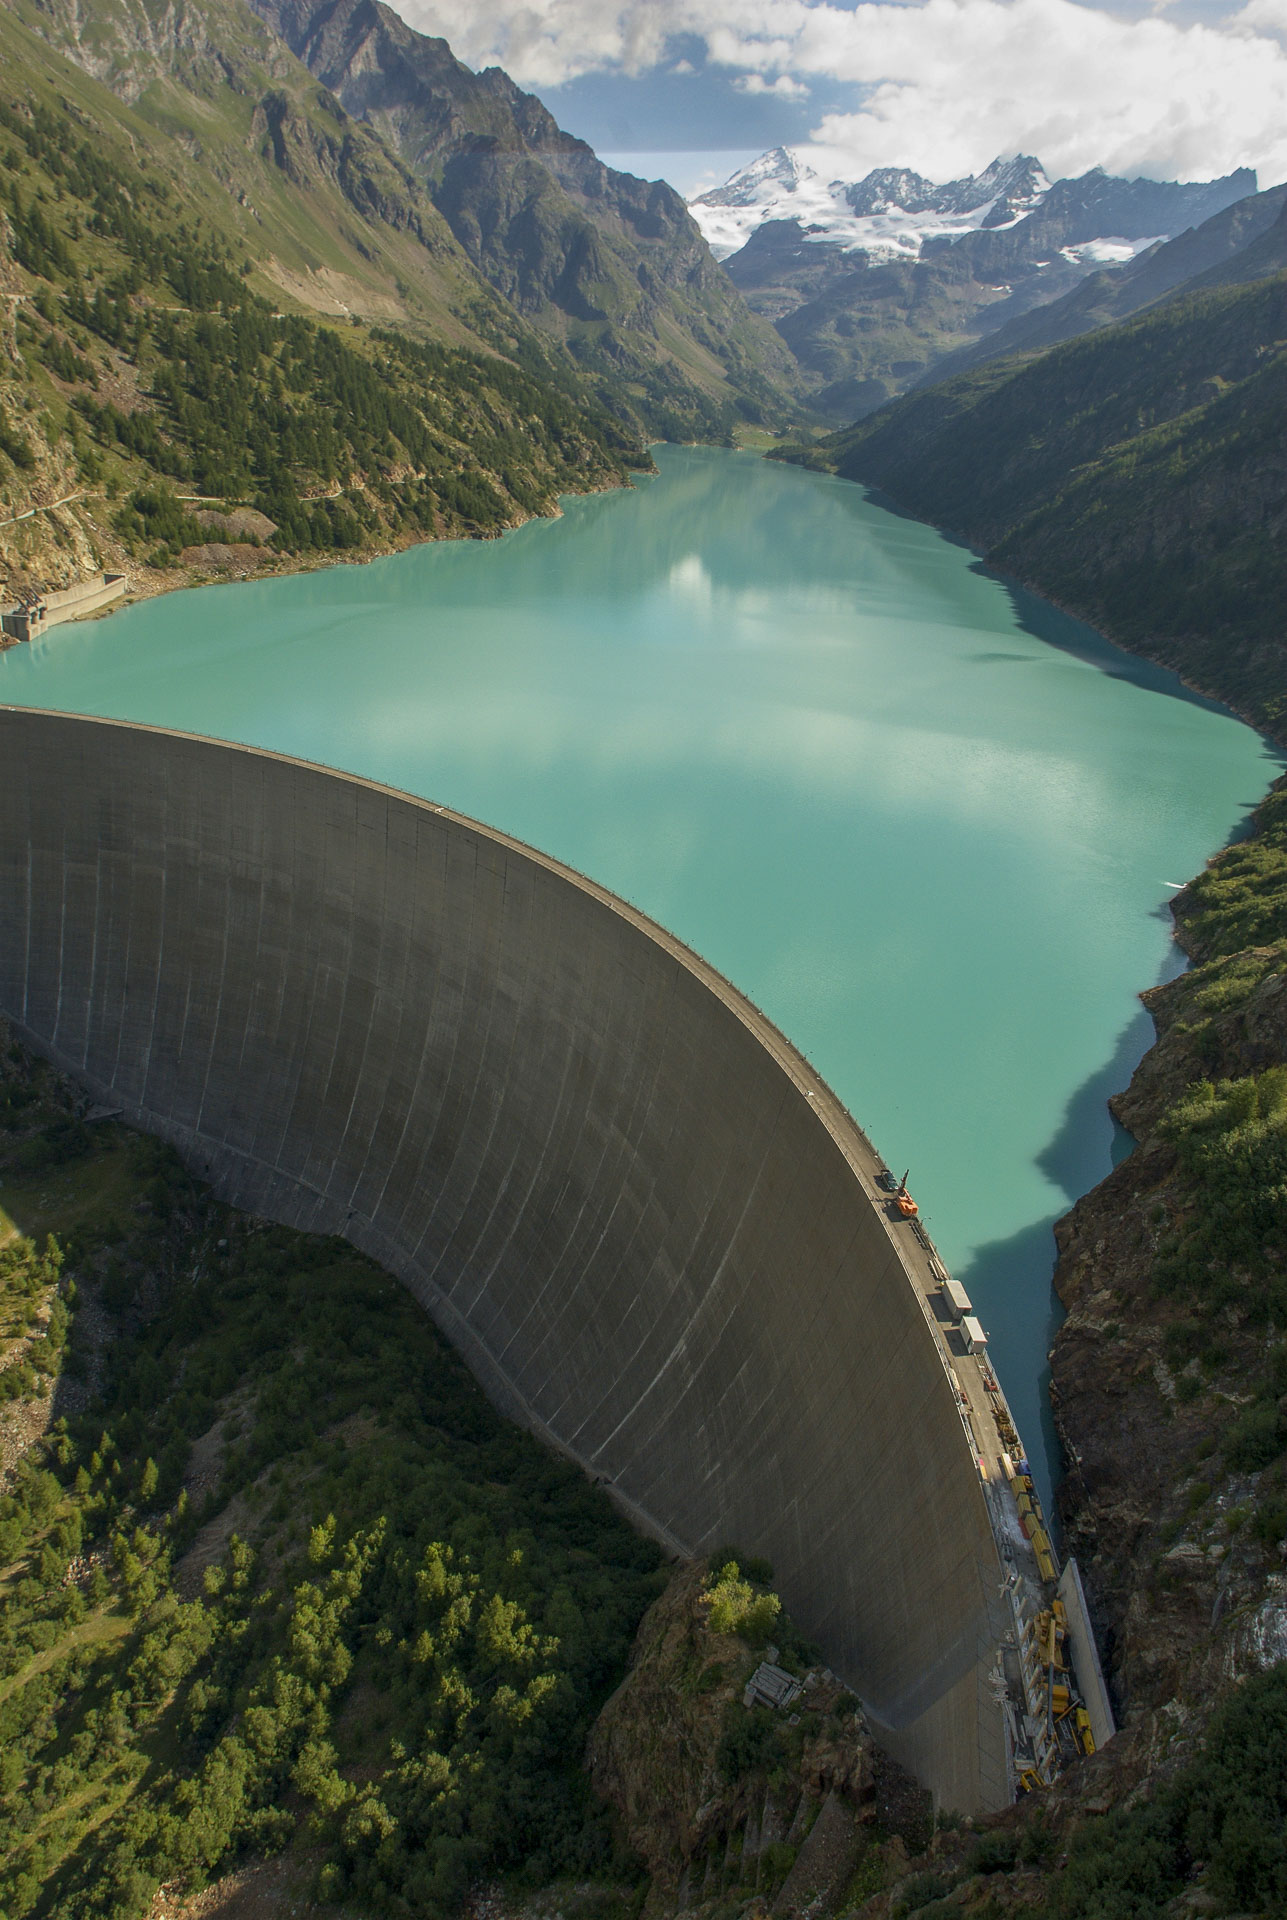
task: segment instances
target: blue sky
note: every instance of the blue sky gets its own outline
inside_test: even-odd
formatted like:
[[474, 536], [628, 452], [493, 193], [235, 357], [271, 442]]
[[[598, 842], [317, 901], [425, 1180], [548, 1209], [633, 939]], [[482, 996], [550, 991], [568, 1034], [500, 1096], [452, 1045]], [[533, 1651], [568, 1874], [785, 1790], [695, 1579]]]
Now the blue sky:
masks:
[[668, 64], [634, 76], [617, 71], [593, 71], [562, 86], [543, 86], [537, 90], [561, 123], [598, 148], [681, 151], [719, 149], [748, 149], [758, 153], [774, 146], [804, 141], [825, 110], [844, 110], [851, 102], [853, 89], [811, 77], [799, 83], [808, 90], [794, 101], [770, 94], [750, 94], [737, 87], [738, 72], [709, 62], [695, 35], [677, 36]]
[[913, 166], [939, 180], [978, 170], [999, 153], [1032, 152], [1057, 176], [1101, 164], [1112, 172], [1161, 178], [1206, 179], [1246, 164], [1258, 168], [1264, 186], [1287, 178], [1287, 0], [1159, 0], [1102, 7], [1079, 0], [394, 0], [412, 26], [443, 35], [470, 66], [499, 65], [542, 97], [563, 125], [612, 157], [665, 156], [652, 169], [688, 187], [696, 173], [725, 174], [744, 158], [779, 144], [811, 144], [821, 166], [853, 179], [877, 165]]
[[536, 89], [559, 123], [589, 143], [613, 164], [647, 178], [656, 172], [688, 195], [726, 179], [732, 172], [771, 147], [803, 143], [826, 112], [844, 112], [852, 104], [854, 88], [813, 78], [801, 82], [802, 96], [792, 100], [770, 93], [748, 93], [736, 84], [740, 74], [707, 61], [702, 43], [693, 35], [678, 36], [669, 64], [634, 76], [617, 71], [590, 72], [561, 86], [542, 86]]

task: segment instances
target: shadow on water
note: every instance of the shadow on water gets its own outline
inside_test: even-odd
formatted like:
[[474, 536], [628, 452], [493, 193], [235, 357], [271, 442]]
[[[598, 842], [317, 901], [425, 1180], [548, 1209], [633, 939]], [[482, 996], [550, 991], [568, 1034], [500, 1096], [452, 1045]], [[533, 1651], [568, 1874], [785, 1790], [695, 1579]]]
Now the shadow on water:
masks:
[[[935, 528], [944, 542], [969, 555], [971, 572], [1000, 586], [1009, 598], [1017, 624], [1036, 639], [1094, 665], [1110, 676], [1223, 716], [1237, 718], [1228, 706], [1187, 686], [1177, 672], [1126, 651], [1085, 622], [1059, 608], [1015, 578], [989, 565], [977, 546], [951, 530]], [[897, 518], [923, 525], [931, 524], [877, 488], [859, 483], [870, 502]], [[974, 657], [980, 664], [1023, 660], [1027, 657], [983, 650]], [[1287, 756], [1263, 735], [1266, 746], [1282, 764], [1287, 764]]]
[[[1056, 1131], [1034, 1162], [1064, 1197], [1067, 1204], [1005, 1239], [982, 1244], [958, 1276], [988, 1328], [990, 1348], [1014, 1412], [1044, 1506], [1054, 1520], [1053, 1490], [1063, 1475], [1063, 1462], [1051, 1408], [1049, 1366], [1034, 1376], [1020, 1353], [1020, 1340], [1011, 1341], [1008, 1324], [1010, 1303], [1045, 1293], [1044, 1350], [1048, 1352], [1065, 1314], [1052, 1285], [1055, 1257], [1054, 1224], [1073, 1204], [1127, 1157], [1134, 1145], [1131, 1135], [1112, 1118], [1107, 1105], [1110, 1096], [1123, 1090], [1154, 1037], [1151, 1018], [1142, 1005], [1121, 1032], [1107, 1061], [1093, 1072], [1069, 1098]], [[1155, 984], [1164, 984], [1184, 970], [1184, 953], [1175, 945], [1168, 952]]]
[[1235, 717], [1226, 705], [1187, 686], [1177, 672], [1127, 652], [1085, 622], [1059, 608], [1013, 578], [987, 565], [976, 549], [967, 548], [975, 556], [970, 566], [973, 572], [1002, 586], [1009, 599], [1017, 624], [1035, 638], [1096, 667], [1109, 676], [1226, 717]]

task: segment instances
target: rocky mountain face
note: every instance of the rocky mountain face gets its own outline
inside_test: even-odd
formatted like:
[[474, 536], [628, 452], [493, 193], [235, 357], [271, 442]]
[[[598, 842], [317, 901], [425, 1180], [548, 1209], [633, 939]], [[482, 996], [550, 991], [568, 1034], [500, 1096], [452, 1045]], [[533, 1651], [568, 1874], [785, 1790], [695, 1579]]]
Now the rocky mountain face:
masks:
[[1066, 295], [1006, 322], [974, 345], [947, 356], [927, 376], [934, 382], [986, 361], [1042, 349], [1146, 310], [1187, 282], [1194, 288], [1245, 283], [1287, 270], [1287, 187], [1278, 187], [1240, 200], [1166, 243], [1147, 249], [1129, 264], [1093, 272]]
[[[735, 1633], [712, 1630], [705, 1603], [705, 1567], [682, 1567], [640, 1625], [629, 1674], [593, 1725], [586, 1758], [597, 1791], [619, 1811], [630, 1844], [646, 1862], [666, 1905], [696, 1906], [729, 1883], [770, 1893], [786, 1869], [788, 1844], [794, 1851], [830, 1796], [875, 1820], [875, 1778], [892, 1764], [878, 1757], [855, 1698], [821, 1669], [808, 1669], [791, 1724], [785, 1714], [749, 1713], [741, 1705], [745, 1688], [763, 1658], [778, 1659], [779, 1649], [755, 1651]], [[730, 1855], [739, 1870], [727, 1875]]]
[[1008, 160], [997, 158], [983, 174], [938, 185], [906, 169], [878, 169], [844, 189], [844, 199], [858, 216], [890, 213], [900, 209], [913, 213], [930, 212], [967, 217], [980, 208], [986, 208], [981, 224], [987, 228], [1008, 224], [1033, 208], [1051, 189], [1041, 164], [1033, 157], [1020, 155]]
[[[313, 563], [314, 557], [387, 551], [430, 536], [494, 533], [556, 507], [559, 494], [623, 483], [626, 464], [652, 464], [637, 436], [606, 411], [472, 266], [421, 187], [248, 14], [215, 0], [201, 17], [166, 15], [183, 32], [119, 39], [120, 17], [104, 10], [102, 35], [82, 34], [84, 58], [136, 96], [132, 106], [21, 23], [16, 9], [0, 9], [0, 597], [60, 588], [101, 570], [127, 574], [133, 593], [156, 592], [202, 577]], [[76, 15], [60, 10], [41, 17], [47, 34], [74, 29]], [[245, 38], [220, 45], [212, 29], [249, 24]]]
[[355, 118], [375, 129], [427, 188], [455, 236], [495, 289], [565, 346], [578, 365], [598, 376], [625, 382], [656, 428], [684, 437], [696, 427], [716, 431], [732, 417], [784, 406], [795, 375], [791, 357], [766, 322], [752, 313], [718, 266], [680, 196], [663, 182], [644, 182], [605, 167], [586, 144], [563, 132], [542, 104], [496, 68], [477, 75], [456, 59], [445, 41], [417, 33], [378, 0], [252, 0], [258, 14]]
[[[183, 191], [201, 225], [245, 252], [261, 284], [278, 302], [331, 316], [406, 323], [452, 344], [519, 346], [522, 326], [462, 250], [424, 188], [370, 129], [348, 114], [240, 0], [204, 0], [178, 8], [146, 0], [8, 0], [3, 16], [7, 73], [16, 86], [25, 69], [38, 73], [37, 88], [53, 83], [54, 73], [40, 43], [108, 91], [133, 112], [123, 149], [157, 165]], [[111, 112], [102, 93], [76, 108], [99, 122]]]
[[[1257, 1106], [1287, 1064], [1287, 976], [1284, 972], [1284, 794], [1278, 790], [1261, 811], [1257, 836], [1220, 856], [1175, 902], [1177, 934], [1195, 970], [1144, 996], [1159, 1036], [1113, 1110], [1138, 1141], [1134, 1153], [1059, 1224], [1056, 1286], [1068, 1312], [1052, 1356], [1056, 1412], [1071, 1467], [1060, 1497], [1069, 1537], [1090, 1577], [1120, 1706], [1134, 1730], [1138, 1772], [1153, 1768], [1199, 1727], [1233, 1684], [1287, 1656], [1287, 1481], [1284, 1474], [1284, 1352], [1273, 1326], [1282, 1224], [1267, 1178], [1262, 1142], [1277, 1143], [1276, 1128], [1257, 1123]], [[1205, 1161], [1212, 1149], [1249, 1160], [1255, 1184], [1224, 1171], [1212, 1182]], [[1224, 1108], [1231, 1096], [1243, 1104], [1237, 1121]]]
[[1051, 181], [1031, 155], [997, 160], [979, 176], [937, 185], [905, 169], [879, 169], [855, 184], [821, 179], [797, 151], [778, 150], [692, 204], [694, 211], [752, 308], [774, 322], [813, 386], [813, 403], [833, 417], [858, 418], [931, 374], [942, 359], [1065, 294], [1096, 269], [1126, 261], [1254, 191], [1255, 175], [1245, 169], [1216, 182], [1189, 184], [1117, 179], [1096, 168], [1078, 179]]
[[737, 253], [766, 222], [795, 220], [820, 248], [839, 248], [869, 255], [919, 257], [926, 247], [971, 232], [1004, 230], [1033, 219], [1023, 243], [1039, 230], [1046, 244], [1120, 246], [1180, 231], [1255, 190], [1255, 174], [1245, 167], [1215, 182], [1180, 183], [1118, 178], [1097, 167], [1079, 177], [1050, 180], [1039, 160], [1029, 154], [997, 158], [981, 174], [938, 184], [906, 168], [877, 168], [857, 182], [827, 181], [811, 167], [803, 150], [778, 148], [756, 160], [721, 186], [696, 197], [691, 204], [696, 219], [720, 256]]
[[858, 182], [825, 181], [799, 149], [777, 148], [737, 172], [724, 185], [696, 197], [691, 204], [695, 217], [720, 258], [736, 253], [766, 221], [795, 220], [820, 246], [854, 248], [871, 253], [916, 257], [927, 238], [1004, 224], [1031, 212], [1052, 189], [1039, 161], [1030, 156], [1000, 157], [979, 175], [937, 184], [908, 168], [875, 168]]

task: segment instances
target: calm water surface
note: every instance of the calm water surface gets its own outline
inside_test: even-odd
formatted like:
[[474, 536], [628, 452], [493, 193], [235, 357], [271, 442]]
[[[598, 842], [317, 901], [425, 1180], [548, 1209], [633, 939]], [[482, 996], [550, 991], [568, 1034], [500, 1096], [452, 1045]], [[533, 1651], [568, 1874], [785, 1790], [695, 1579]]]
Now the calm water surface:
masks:
[[820, 1069], [913, 1189], [944, 1257], [971, 1291], [1034, 1459], [1046, 1446], [1045, 1360], [1053, 1328], [1050, 1222], [1109, 1167], [1113, 1141], [1103, 1097], [1124, 1082], [1150, 1034], [1134, 996], [1174, 965], [1166, 900], [1239, 825], [1279, 766], [1254, 732], [982, 570], [972, 554], [842, 482], [715, 450], [660, 449], [661, 474], [629, 491], [569, 502], [562, 521], [531, 524], [497, 542], [429, 546], [371, 565], [175, 595], [0, 655], [0, 700], [149, 721], [262, 745], [362, 773], [451, 805], [552, 852], [630, 899], [693, 945], [762, 1006]]

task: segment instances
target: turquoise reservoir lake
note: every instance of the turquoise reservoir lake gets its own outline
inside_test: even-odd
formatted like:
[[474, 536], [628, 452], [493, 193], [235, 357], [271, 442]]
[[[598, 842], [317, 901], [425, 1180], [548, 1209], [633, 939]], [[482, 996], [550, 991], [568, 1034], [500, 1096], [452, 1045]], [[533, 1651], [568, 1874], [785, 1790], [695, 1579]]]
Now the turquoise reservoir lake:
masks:
[[369, 565], [176, 594], [0, 655], [0, 701], [125, 717], [263, 745], [377, 778], [463, 810], [547, 850], [621, 893], [690, 943], [755, 1000], [814, 1062], [913, 1190], [944, 1257], [972, 1294], [1035, 1465], [1050, 1442], [1044, 1371], [1053, 1326], [1051, 1221], [1109, 1168], [1114, 1131], [1102, 1101], [1124, 1082], [1151, 1033], [1135, 996], [1176, 964], [1166, 903], [1238, 826], [1279, 768], [1257, 734], [1047, 606], [990, 576], [971, 553], [842, 482], [725, 451], [660, 448], [660, 474], [622, 492], [569, 501], [562, 520], [530, 524], [497, 542], [430, 545]]

